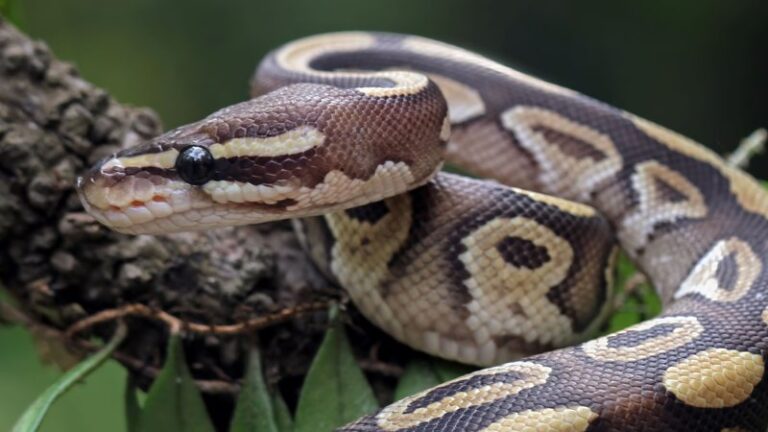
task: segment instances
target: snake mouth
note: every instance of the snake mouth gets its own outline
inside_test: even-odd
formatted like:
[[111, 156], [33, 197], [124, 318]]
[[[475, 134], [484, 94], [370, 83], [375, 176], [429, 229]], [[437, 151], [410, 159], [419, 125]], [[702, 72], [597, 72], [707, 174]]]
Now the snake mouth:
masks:
[[213, 201], [207, 193], [180, 182], [168, 181], [161, 185], [157, 183], [151, 193], [135, 194], [136, 184], [134, 178], [126, 178], [128, 185], [115, 185], [119, 190], [97, 184], [79, 185], [78, 190], [82, 202], [86, 210], [101, 223], [118, 232], [128, 234], [163, 234], [217, 228], [224, 226], [252, 224], [257, 217], [258, 222], [272, 221], [285, 218], [285, 209], [297, 202], [287, 199], [271, 203], [250, 202], [246, 203], [222, 203]]

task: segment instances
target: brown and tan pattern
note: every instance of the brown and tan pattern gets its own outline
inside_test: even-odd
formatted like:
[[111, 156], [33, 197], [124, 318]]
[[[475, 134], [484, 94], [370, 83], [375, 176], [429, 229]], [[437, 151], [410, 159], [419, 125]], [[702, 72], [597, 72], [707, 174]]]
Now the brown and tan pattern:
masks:
[[[701, 335], [703, 328], [696, 317], [663, 317], [641, 323], [619, 332], [584, 343], [581, 348], [589, 356], [597, 360], [612, 362], [627, 362], [639, 360], [667, 352], [692, 342]], [[622, 343], [611, 343], [625, 339]]]
[[621, 157], [609, 136], [585, 125], [568, 119], [556, 112], [537, 107], [525, 106], [517, 106], [504, 112], [501, 117], [501, 121], [505, 128], [514, 133], [519, 143], [530, 152], [538, 163], [540, 171], [539, 180], [547, 190], [567, 198], [583, 201], [587, 201], [596, 188], [611, 178], [621, 169], [622, 163]]
[[627, 244], [634, 244], [641, 248], [645, 247], [648, 239], [658, 225], [665, 223], [670, 224], [685, 218], [690, 219], [703, 218], [707, 213], [707, 207], [702, 194], [696, 187], [681, 174], [676, 172], [656, 161], [648, 161], [636, 165], [636, 172], [631, 176], [632, 187], [636, 191], [639, 202], [636, 209], [624, 219], [618, 233], [619, 237]]
[[385, 431], [397, 431], [407, 429], [433, 420], [456, 411], [484, 404], [514, 395], [522, 391], [545, 383], [551, 371], [548, 367], [528, 362], [519, 362], [490, 368], [462, 377], [416, 395], [397, 402], [384, 409], [377, 417], [378, 426]]
[[763, 268], [762, 260], [757, 256], [748, 243], [737, 238], [728, 238], [717, 243], [696, 265], [675, 294], [675, 299], [695, 293], [714, 301], [729, 302], [735, 302], [744, 297], [757, 279]]
[[[764, 365], [768, 341], [768, 276], [765, 263], [768, 249], [768, 195], [749, 175], [728, 166], [713, 153], [683, 136], [577, 93], [528, 76], [463, 49], [419, 37], [349, 31], [293, 41], [266, 57], [253, 77], [253, 100], [229, 107], [102, 162], [78, 181], [83, 204], [100, 222], [125, 233], [158, 233], [295, 218], [299, 238], [323, 272], [343, 286], [364, 315], [400, 341], [437, 356], [489, 366], [542, 351], [556, 350], [468, 375], [401, 401], [342, 429], [361, 432], [512, 431], [764, 431], [768, 425], [768, 391]], [[667, 304], [661, 317], [574, 347], [601, 326], [610, 307], [614, 237], [651, 279]], [[438, 173], [443, 159], [507, 185]], [[580, 201], [575, 204], [540, 192]]]

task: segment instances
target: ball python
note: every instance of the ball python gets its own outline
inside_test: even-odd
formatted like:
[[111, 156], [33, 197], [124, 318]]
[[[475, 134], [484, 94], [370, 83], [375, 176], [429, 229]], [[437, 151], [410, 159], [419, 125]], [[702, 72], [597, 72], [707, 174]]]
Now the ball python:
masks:
[[[464, 49], [420, 37], [380, 33], [350, 32], [314, 36], [289, 43], [266, 56], [252, 78], [252, 98], [102, 160], [77, 181], [82, 203], [94, 218], [122, 234], [153, 234], [294, 219], [299, 238], [319, 268], [345, 288], [364, 316], [407, 345], [443, 357], [489, 367], [397, 402], [342, 429], [348, 431], [764, 431], [768, 422], [768, 385], [765, 379], [765, 352], [768, 341], [768, 275], [765, 258], [768, 247], [768, 196], [751, 176], [725, 164], [717, 155], [686, 137], [568, 89], [536, 79]], [[609, 309], [614, 239], [651, 280], [665, 304], [661, 315], [616, 333], [594, 338]], [[440, 172], [444, 159], [484, 180]]]

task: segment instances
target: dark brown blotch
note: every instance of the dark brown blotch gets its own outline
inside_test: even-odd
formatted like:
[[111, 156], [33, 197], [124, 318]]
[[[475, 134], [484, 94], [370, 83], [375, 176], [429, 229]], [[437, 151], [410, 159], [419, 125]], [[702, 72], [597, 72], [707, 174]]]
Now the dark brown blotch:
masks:
[[426, 407], [433, 403], [441, 401], [453, 395], [492, 385], [507, 384], [518, 382], [526, 378], [525, 374], [514, 372], [504, 372], [495, 374], [482, 374], [471, 376], [468, 378], [436, 388], [430, 391], [425, 395], [413, 401], [404, 411], [405, 414], [411, 413], [420, 408]]
[[678, 326], [674, 324], [660, 324], [644, 330], [630, 330], [623, 333], [608, 337], [608, 348], [629, 348], [639, 346], [651, 339], [661, 336], [671, 334]]
[[383, 219], [389, 212], [389, 210], [384, 201], [378, 201], [366, 205], [345, 210], [347, 216], [360, 222], [367, 222], [372, 225]]
[[551, 258], [546, 247], [537, 245], [531, 241], [523, 238], [510, 236], [505, 238], [495, 246], [505, 261], [518, 268], [523, 267], [533, 270], [542, 266], [551, 260]]
[[597, 162], [604, 160], [606, 155], [584, 140], [543, 125], [534, 125], [531, 130], [539, 133], [550, 143], [557, 146], [566, 154], [576, 159], [582, 159], [589, 158]]
[[660, 200], [666, 202], [675, 203], [688, 201], [688, 196], [683, 193], [668, 183], [658, 178], [654, 178], [654, 186]]
[[730, 253], [719, 262], [716, 269], [715, 276], [718, 282], [718, 286], [722, 289], [728, 291], [733, 290], [738, 280], [739, 270], [737, 262], [734, 253]]

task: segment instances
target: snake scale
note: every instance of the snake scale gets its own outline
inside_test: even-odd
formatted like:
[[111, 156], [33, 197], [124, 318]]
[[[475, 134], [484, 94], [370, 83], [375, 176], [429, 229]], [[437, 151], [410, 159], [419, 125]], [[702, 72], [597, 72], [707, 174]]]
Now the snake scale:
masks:
[[[314, 36], [290, 43], [266, 56], [253, 77], [253, 98], [105, 159], [79, 179], [78, 188], [85, 206], [97, 220], [122, 233], [153, 234], [295, 218], [298, 236], [320, 269], [340, 284], [369, 319], [402, 342], [431, 354], [489, 367], [395, 403], [344, 428], [349, 431], [764, 431], [768, 422], [768, 385], [764, 377], [768, 326], [768, 197], [757, 182], [690, 139], [570, 90], [535, 79], [466, 50], [416, 36], [351, 32]], [[662, 315], [617, 333], [591, 340], [611, 304], [611, 263], [615, 256], [614, 240], [650, 278], [665, 304]], [[439, 172], [444, 159], [488, 181]]]

